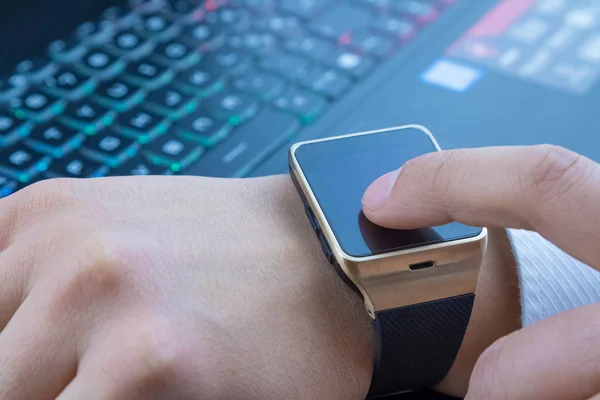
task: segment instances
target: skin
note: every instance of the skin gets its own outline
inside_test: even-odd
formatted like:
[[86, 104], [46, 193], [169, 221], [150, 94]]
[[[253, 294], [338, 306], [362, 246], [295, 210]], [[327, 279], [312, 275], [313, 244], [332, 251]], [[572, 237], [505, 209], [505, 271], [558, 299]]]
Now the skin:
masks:
[[[457, 150], [429, 154], [410, 161], [401, 168], [382, 177], [372, 184], [363, 197], [365, 215], [374, 222], [390, 228], [411, 228], [443, 224], [453, 221], [494, 228], [518, 228], [536, 231], [574, 257], [596, 269], [600, 269], [598, 244], [600, 236], [600, 165], [580, 155], [560, 147], [545, 145], [529, 147], [512, 147]], [[520, 399], [568, 400], [600, 399], [600, 303], [568, 311], [512, 333], [498, 340], [479, 357], [470, 379], [467, 400], [515, 400]]]
[[[374, 341], [371, 322], [361, 301], [340, 279], [326, 261], [288, 176], [275, 177], [241, 180], [222, 180], [193, 177], [133, 177], [84, 180], [54, 180], [37, 183], [0, 202], [0, 400], [141, 399], [363, 399], [369, 388], [373, 365]], [[454, 368], [437, 389], [452, 394], [465, 394], [475, 362], [490, 344], [520, 327], [520, 314], [515, 263], [503, 230], [496, 231], [481, 273], [473, 317]]]

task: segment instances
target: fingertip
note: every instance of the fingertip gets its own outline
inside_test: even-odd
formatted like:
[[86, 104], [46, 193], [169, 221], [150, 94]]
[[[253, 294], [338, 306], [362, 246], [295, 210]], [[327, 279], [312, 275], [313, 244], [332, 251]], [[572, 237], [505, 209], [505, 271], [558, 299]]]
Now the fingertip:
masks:
[[362, 209], [363, 213], [367, 219], [368, 220], [373, 223], [380, 226], [385, 227], [385, 219], [381, 218], [381, 214], [372, 209], [368, 207], [363, 204], [363, 208]]
[[392, 171], [376, 179], [366, 190], [362, 198], [363, 209], [369, 212], [373, 212], [382, 208], [385, 204], [390, 195], [401, 169]]

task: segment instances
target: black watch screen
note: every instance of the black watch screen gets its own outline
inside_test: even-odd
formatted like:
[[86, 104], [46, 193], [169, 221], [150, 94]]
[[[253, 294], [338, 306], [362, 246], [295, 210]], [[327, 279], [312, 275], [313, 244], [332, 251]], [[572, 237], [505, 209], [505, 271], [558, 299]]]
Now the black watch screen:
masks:
[[412, 230], [393, 230], [378, 226], [369, 221], [362, 212], [361, 200], [365, 191], [372, 182], [384, 174], [399, 168], [408, 161], [421, 155], [437, 150], [431, 138], [424, 132], [416, 128], [408, 128], [370, 134], [353, 136], [332, 140], [302, 144], [296, 149], [295, 156], [311, 188], [343, 251], [352, 257], [365, 257], [415, 247], [474, 237], [481, 233], [482, 228], [455, 223], [435, 227]]

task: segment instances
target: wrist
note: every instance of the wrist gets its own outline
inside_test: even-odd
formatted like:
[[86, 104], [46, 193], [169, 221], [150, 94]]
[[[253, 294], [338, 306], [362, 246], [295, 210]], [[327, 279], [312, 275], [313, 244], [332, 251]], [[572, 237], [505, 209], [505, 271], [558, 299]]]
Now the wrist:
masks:
[[[313, 379], [319, 379], [326, 391], [318, 394], [320, 398], [364, 400], [370, 387], [374, 366], [375, 342], [372, 321], [368, 315], [363, 301], [341, 278], [325, 258], [320, 243], [305, 214], [303, 204], [288, 176], [276, 177], [277, 183], [274, 194], [276, 203], [280, 205], [277, 218], [285, 218], [287, 227], [286, 232], [291, 235], [294, 243], [284, 262], [288, 272], [288, 278], [292, 280], [294, 289], [287, 298], [288, 313], [292, 319], [300, 307], [302, 313], [308, 313], [312, 324], [310, 331], [320, 348], [318, 353], [307, 355], [312, 359]], [[313, 381], [306, 384], [317, 383]]]
[[[461, 347], [453, 366], [443, 381], [435, 387], [438, 391], [456, 396], [464, 396], [467, 390], [470, 376], [479, 356], [496, 340], [520, 328], [521, 314], [517, 269], [510, 242], [504, 230], [491, 230], [487, 252], [481, 269], [477, 285], [477, 293], [471, 319]], [[358, 345], [362, 350], [363, 359], [368, 358], [369, 362], [363, 370], [368, 389], [372, 375], [374, 338], [371, 328], [372, 321], [366, 317], [363, 303], [342, 281], [324, 259], [319, 242], [312, 231], [303, 210], [303, 205], [291, 183], [286, 181], [286, 190], [293, 199], [294, 209], [299, 210], [296, 215], [303, 225], [303, 236], [308, 242], [312, 253], [320, 260], [316, 263], [322, 266], [315, 269], [320, 274], [318, 281], [323, 285], [326, 292], [335, 293], [337, 301], [330, 301], [329, 312], [338, 313], [341, 309], [347, 314], [339, 322], [360, 321], [364, 328], [356, 324], [345, 325], [342, 329], [338, 326], [337, 331], [361, 328], [361, 335], [344, 337], [346, 347], [356, 349]], [[369, 352], [366, 351], [366, 342], [356, 341], [361, 337], [368, 337]], [[328, 301], [326, 296], [318, 302]], [[368, 368], [368, 374], [364, 373]]]
[[489, 234], [489, 243], [481, 269], [477, 285], [475, 301], [470, 321], [461, 347], [453, 366], [446, 377], [435, 389], [443, 393], [463, 398], [466, 394], [471, 374], [477, 361], [483, 352], [497, 340], [521, 328], [521, 307], [518, 275], [515, 258], [512, 251], [512, 246], [504, 229], [490, 229]]

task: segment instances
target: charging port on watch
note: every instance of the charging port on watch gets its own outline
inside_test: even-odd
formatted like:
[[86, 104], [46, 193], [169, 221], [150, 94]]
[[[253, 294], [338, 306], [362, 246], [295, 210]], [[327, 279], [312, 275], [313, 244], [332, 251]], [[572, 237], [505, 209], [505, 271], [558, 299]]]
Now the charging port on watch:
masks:
[[416, 271], [430, 268], [435, 267], [436, 263], [435, 262], [430, 260], [431, 261], [427, 261], [419, 263], [409, 265], [409, 269], [412, 271]]

